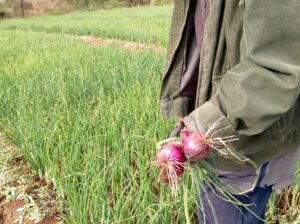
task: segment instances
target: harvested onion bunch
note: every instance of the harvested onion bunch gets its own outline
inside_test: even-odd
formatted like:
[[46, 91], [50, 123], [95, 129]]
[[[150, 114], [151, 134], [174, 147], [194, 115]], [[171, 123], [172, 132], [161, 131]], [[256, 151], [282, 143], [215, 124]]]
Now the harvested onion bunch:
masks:
[[[188, 208], [189, 183], [192, 182], [193, 189], [200, 189], [197, 193], [199, 195], [206, 192], [205, 184], [211, 188], [217, 196], [232, 203], [236, 206], [242, 206], [246, 209], [252, 212], [249, 208], [250, 205], [242, 204], [240, 202], [233, 194], [245, 194], [226, 183], [218, 177], [214, 170], [205, 160], [214, 151], [223, 155], [231, 154], [238, 159], [243, 160], [237, 155], [236, 155], [228, 148], [227, 143], [238, 140], [235, 136], [231, 136], [220, 138], [213, 138], [214, 134], [218, 132], [219, 120], [204, 133], [195, 133], [191, 132], [186, 129], [183, 129], [178, 137], [168, 139], [158, 143], [158, 147], [154, 164], [161, 170], [161, 174], [165, 175], [165, 178], [160, 178], [160, 182], [169, 184], [172, 190], [172, 195], [176, 197], [180, 189], [180, 182], [183, 185], [185, 214], [187, 223], [190, 223]], [[206, 196], [207, 200], [215, 217], [215, 223], [219, 223], [216, 217], [216, 212], [210, 199]], [[203, 212], [203, 204], [199, 196], [198, 206]], [[257, 168], [254, 163], [255, 170], [258, 172]], [[183, 181], [179, 180], [184, 176]]]

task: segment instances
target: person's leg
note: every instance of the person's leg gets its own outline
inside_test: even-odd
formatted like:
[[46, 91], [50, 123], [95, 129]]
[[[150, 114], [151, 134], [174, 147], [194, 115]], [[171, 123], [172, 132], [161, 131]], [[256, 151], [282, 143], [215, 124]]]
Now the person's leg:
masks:
[[[199, 224], [216, 224], [214, 223], [229, 224], [242, 223], [242, 220], [241, 215], [237, 208], [231, 203], [225, 201], [216, 195], [211, 188], [204, 184], [205, 191], [202, 189], [200, 189], [201, 194], [200, 195], [198, 201], [199, 206], [198, 207], [199, 220]], [[215, 210], [216, 217], [214, 214], [213, 210]]]
[[[265, 217], [265, 211], [268, 200], [272, 192], [272, 188], [270, 187], [263, 188], [258, 186], [254, 191], [242, 196], [235, 196], [240, 201], [245, 204], [251, 204], [253, 205], [248, 207], [251, 211], [242, 206], [237, 207], [231, 203], [223, 200], [219, 197], [207, 186], [205, 186], [205, 190], [202, 189], [200, 199], [201, 197], [204, 214], [199, 207], [199, 223], [202, 224], [206, 223], [209, 224], [213, 224], [217, 223], [222, 224], [263, 224]], [[213, 212], [211, 205], [213, 206], [215, 211], [216, 217], [214, 217]]]

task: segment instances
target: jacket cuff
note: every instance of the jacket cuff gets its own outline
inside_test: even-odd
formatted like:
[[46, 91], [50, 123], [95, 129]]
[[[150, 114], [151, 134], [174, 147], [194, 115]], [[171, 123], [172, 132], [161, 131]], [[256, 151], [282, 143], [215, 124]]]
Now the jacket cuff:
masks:
[[[184, 125], [191, 131], [194, 132], [205, 132], [209, 130], [210, 130], [210, 135], [213, 137], [224, 137], [236, 135], [236, 131], [232, 124], [231, 124], [223, 113], [210, 101], [209, 101], [204, 104], [198, 108], [194, 110], [191, 114], [183, 118]], [[217, 126], [215, 127], [213, 129], [213, 126]]]

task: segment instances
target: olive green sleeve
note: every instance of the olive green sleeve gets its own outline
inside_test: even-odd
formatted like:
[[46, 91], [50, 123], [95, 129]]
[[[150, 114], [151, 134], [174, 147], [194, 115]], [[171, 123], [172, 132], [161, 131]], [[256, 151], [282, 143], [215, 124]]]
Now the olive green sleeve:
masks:
[[237, 133], [248, 136], [252, 136], [262, 133], [288, 111], [293, 107], [299, 95], [300, 85], [300, 0], [294, 0], [285, 1], [279, 0], [245, 0], [245, 11], [243, 23], [243, 35], [241, 43], [241, 61], [224, 75], [215, 92], [210, 101], [193, 111], [188, 117], [184, 118], [185, 124], [193, 129], [192, 125], [193, 121], [207, 128], [222, 117], [224, 119], [220, 127], [228, 130], [220, 135], [229, 135]]

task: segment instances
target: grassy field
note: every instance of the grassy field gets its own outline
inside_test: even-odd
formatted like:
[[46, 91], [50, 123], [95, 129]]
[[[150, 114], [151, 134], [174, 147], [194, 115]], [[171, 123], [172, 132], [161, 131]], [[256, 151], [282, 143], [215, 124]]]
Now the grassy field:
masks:
[[113, 38], [139, 42], [140, 43], [151, 43], [166, 46], [169, 32], [172, 9], [171, 5], [166, 6], [154, 7], [138, 7], [133, 10], [128, 8], [107, 10], [108, 11], [102, 10], [91, 12], [82, 12], [74, 13], [58, 16], [52, 16], [32, 17], [25, 20], [10, 20], [1, 22], [1, 27], [7, 29], [13, 30], [40, 31], [51, 33], [61, 33], [79, 35], [90, 35], [105, 38]]
[[[38, 174], [52, 180], [66, 198], [66, 208], [61, 208], [68, 223], [184, 223], [183, 207], [180, 195], [176, 200], [171, 198], [170, 190], [156, 182], [158, 173], [156, 169], [151, 168], [149, 163], [153, 160], [157, 141], [165, 138], [174, 125], [173, 121], [163, 121], [159, 114], [158, 97], [165, 56], [163, 52], [152, 51], [138, 52], [111, 46], [98, 48], [74, 39], [67, 38], [62, 34], [91, 35], [103, 38], [114, 38], [142, 43], [153, 43], [166, 47], [172, 6], [156, 7], [75, 13], [59, 16], [47, 16], [31, 18], [24, 20], [10, 20], [1, 22], [0, 51], [0, 129], [11, 142], [19, 147], [27, 160]], [[271, 200], [268, 216], [274, 219], [280, 215], [274, 206], [276, 195]], [[294, 216], [297, 212], [295, 196], [292, 207], [288, 212]], [[281, 223], [288, 223], [287, 218], [283, 217]], [[295, 195], [299, 188], [295, 188]]]

